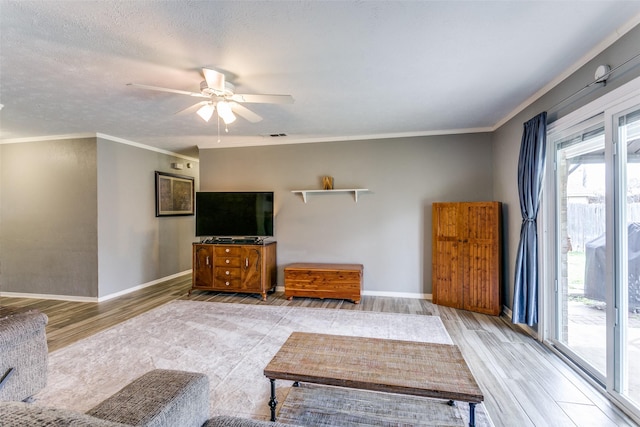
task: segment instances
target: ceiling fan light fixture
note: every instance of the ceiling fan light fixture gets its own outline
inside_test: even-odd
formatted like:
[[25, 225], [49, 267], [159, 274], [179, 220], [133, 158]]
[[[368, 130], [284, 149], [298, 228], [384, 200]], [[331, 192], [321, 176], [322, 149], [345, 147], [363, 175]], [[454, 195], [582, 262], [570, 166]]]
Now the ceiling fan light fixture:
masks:
[[226, 125], [233, 123], [238, 116], [252, 123], [260, 122], [262, 117], [241, 104], [244, 103], [283, 104], [290, 104], [294, 102], [292, 95], [270, 94], [235, 94], [235, 85], [226, 81], [225, 74], [207, 67], [201, 69], [206, 80], [200, 82], [200, 90], [196, 92], [132, 83], [126, 85], [144, 89], [190, 96], [204, 99], [178, 112], [196, 112], [204, 121], [209, 122], [216, 109], [218, 113], [218, 120], [223, 120]]
[[220, 101], [217, 105], [218, 116], [223, 120], [226, 125], [233, 123], [236, 119], [236, 117], [232, 111], [231, 107], [228, 102], [224, 101]]
[[215, 109], [214, 105], [211, 103], [206, 103], [199, 109], [198, 109], [197, 113], [204, 121], [208, 122], [212, 116]]

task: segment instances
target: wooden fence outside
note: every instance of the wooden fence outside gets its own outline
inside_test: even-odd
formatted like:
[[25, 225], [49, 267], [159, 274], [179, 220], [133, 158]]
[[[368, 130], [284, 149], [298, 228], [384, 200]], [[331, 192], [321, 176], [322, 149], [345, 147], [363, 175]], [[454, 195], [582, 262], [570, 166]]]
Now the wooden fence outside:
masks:
[[[584, 252], [586, 243], [604, 234], [605, 232], [605, 204], [583, 204], [571, 203], [567, 207], [569, 222], [568, 220], [567, 229], [568, 235], [571, 241], [571, 250]], [[628, 222], [640, 222], [640, 203], [628, 204], [627, 219]]]

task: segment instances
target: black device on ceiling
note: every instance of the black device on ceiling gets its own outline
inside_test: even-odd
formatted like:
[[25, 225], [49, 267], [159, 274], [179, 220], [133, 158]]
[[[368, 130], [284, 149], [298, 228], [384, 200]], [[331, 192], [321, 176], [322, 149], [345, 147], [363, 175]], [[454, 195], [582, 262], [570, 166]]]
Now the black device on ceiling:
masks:
[[196, 236], [219, 237], [272, 237], [274, 220], [273, 205], [273, 192], [196, 192], [195, 216], [196, 222]]

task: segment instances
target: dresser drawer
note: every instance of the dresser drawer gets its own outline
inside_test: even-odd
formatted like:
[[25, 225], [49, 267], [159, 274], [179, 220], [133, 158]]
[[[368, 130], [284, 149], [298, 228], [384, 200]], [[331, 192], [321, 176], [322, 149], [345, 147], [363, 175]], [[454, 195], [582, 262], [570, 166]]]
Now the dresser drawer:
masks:
[[216, 277], [214, 280], [214, 287], [219, 290], [236, 290], [241, 288], [241, 280], [238, 278], [234, 278]]
[[226, 267], [238, 268], [241, 264], [241, 257], [236, 257], [223, 255], [221, 256], [216, 256], [215, 259], [214, 265], [218, 268], [224, 269]]
[[215, 270], [215, 276], [216, 278], [225, 279], [240, 278], [241, 274], [241, 272], [240, 268], [234, 268], [216, 267]]
[[242, 248], [238, 245], [231, 245], [227, 246], [215, 246], [215, 253], [216, 257], [225, 256], [240, 256]]

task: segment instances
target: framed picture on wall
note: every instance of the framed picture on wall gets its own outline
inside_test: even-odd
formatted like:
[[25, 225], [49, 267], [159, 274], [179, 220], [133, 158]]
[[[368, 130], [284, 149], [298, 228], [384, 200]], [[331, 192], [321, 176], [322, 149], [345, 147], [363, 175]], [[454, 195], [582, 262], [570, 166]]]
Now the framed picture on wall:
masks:
[[156, 202], [156, 217], [167, 216], [194, 215], [194, 178], [192, 177], [156, 171], [155, 176]]

